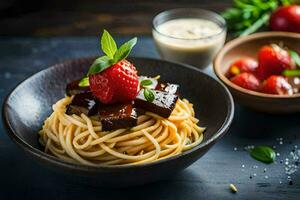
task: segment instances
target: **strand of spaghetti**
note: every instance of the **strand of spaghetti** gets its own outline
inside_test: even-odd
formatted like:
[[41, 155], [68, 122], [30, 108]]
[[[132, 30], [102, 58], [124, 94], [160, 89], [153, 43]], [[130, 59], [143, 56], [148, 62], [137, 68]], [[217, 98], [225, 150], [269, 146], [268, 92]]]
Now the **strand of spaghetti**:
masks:
[[57, 143], [59, 143], [59, 141], [56, 135], [51, 132], [47, 127], [45, 130], [44, 128], [45, 135], [46, 133], [48, 137], [52, 140]]
[[87, 125], [84, 123], [74, 118], [73, 117], [66, 114], [62, 114], [66, 119], [67, 117], [68, 122], [76, 125], [77, 126], [84, 128], [87, 128]]
[[[160, 124], [160, 121], [155, 121], [157, 122], [154, 125], [150, 126], [148, 125], [152, 123], [147, 123], [150, 121], [148, 121], [141, 125], [145, 125], [142, 127], [144, 128], [138, 129], [138, 131], [130, 133], [114, 138], [108, 140], [105, 142], [113, 143], [117, 142], [131, 139], [136, 137], [142, 135], [142, 130], [144, 130], [149, 131], [149, 132], [154, 130], [158, 128]], [[149, 120], [152, 122], [155, 120]], [[139, 126], [141, 126], [140, 124]], [[135, 128], [134, 130], [136, 130]]]
[[[140, 138], [135, 140], [125, 141], [117, 143], [116, 147], [117, 145], [117, 147], [128, 146], [134, 146], [142, 144], [148, 141], [147, 138], [148, 137], [142, 137]], [[153, 132], [152, 137], [156, 137], [160, 132], [163, 127], [161, 126], [159, 127]]]
[[94, 140], [91, 144], [91, 145], [95, 145], [105, 142], [115, 143], [116, 142], [111, 142], [109, 141], [110, 139], [115, 137], [126, 131], [126, 129], [119, 129], [117, 130], [112, 132], [98, 139]]
[[102, 149], [103, 149], [110, 154], [115, 156], [119, 158], [130, 160], [142, 160], [150, 157], [154, 154], [156, 153], [153, 151], [147, 153], [142, 155], [137, 156], [133, 156], [120, 153], [116, 151], [115, 151], [104, 144], [102, 142], [100, 145]]
[[99, 137], [95, 132], [91, 121], [86, 115], [82, 113], [81, 116], [86, 122], [88, 130], [89, 130], [89, 132], [94, 139], [98, 139]]
[[[84, 151], [80, 149], [76, 149], [76, 153], [77, 152], [81, 155], [87, 157], [95, 157], [100, 156], [106, 153], [106, 151], [102, 149], [95, 151], [90, 152]], [[111, 143], [109, 147], [112, 148], [113, 145]]]
[[153, 125], [155, 122], [156, 121], [150, 118], [149, 120], [142, 123], [143, 124], [138, 124], [138, 126], [133, 127], [129, 130], [133, 131], [136, 131], [141, 130], [145, 127], [147, 127]]
[[[131, 146], [126, 149], [123, 150], [125, 151], [129, 154], [137, 154], [135, 153], [139, 152], [144, 149], [147, 151], [153, 150], [151, 149], [153, 148], [146, 148], [149, 147], [153, 146], [151, 144], [147, 142], [147, 143], [142, 144], [138, 146], [132, 147]], [[159, 133], [161, 134], [157, 139], [156, 138], [157, 142], [161, 142], [162, 140], [168, 136], [168, 132], [167, 128], [163, 128], [165, 129], [161, 132]]]
[[56, 152], [53, 148], [53, 146], [49, 146], [49, 150], [50, 150], [52, 154], [61, 159], [68, 162], [72, 163], [76, 163], [74, 159], [71, 158]]
[[67, 151], [72, 158], [83, 164], [90, 165], [95, 165], [95, 164], [84, 159], [76, 153], [76, 152], [73, 148], [71, 140], [72, 140], [72, 133], [73, 135], [72, 129], [74, 125], [70, 125], [67, 129], [69, 130], [67, 130], [66, 139], [66, 143]]
[[145, 136], [150, 140], [148, 141], [151, 141], [155, 148], [155, 154], [147, 159], [146, 159], [139, 161], [131, 163], [128, 165], [136, 164], [140, 164], [150, 162], [156, 160], [159, 156], [161, 149], [160, 151], [160, 146], [159, 144], [154, 137], [153, 137], [148, 133], [146, 133], [148, 132], [144, 130], [142, 131]]

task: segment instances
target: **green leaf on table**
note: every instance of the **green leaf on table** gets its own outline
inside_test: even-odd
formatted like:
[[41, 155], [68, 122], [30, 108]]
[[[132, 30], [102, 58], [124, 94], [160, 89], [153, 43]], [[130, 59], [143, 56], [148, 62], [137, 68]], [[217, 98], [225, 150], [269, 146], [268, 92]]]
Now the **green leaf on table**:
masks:
[[291, 57], [297, 66], [300, 67], [300, 58], [299, 54], [295, 51], [291, 50], [289, 50], [289, 53]]
[[287, 76], [300, 76], [300, 70], [284, 70], [282, 74], [282, 75]]
[[97, 58], [93, 63], [90, 68], [87, 75], [89, 75], [101, 72], [109, 67], [113, 64], [113, 60], [109, 57], [107, 56], [104, 56]]
[[258, 146], [251, 150], [250, 154], [253, 158], [257, 160], [268, 164], [273, 162], [275, 160], [276, 156], [276, 155], [273, 149], [267, 146]]
[[134, 38], [120, 46], [120, 47], [116, 52], [114, 56], [114, 62], [117, 63], [117, 62], [122, 60], [126, 58], [129, 54], [134, 46], [135, 46], [137, 42], [137, 38], [136, 37]]
[[103, 51], [109, 58], [113, 59], [115, 54], [117, 50], [117, 46], [116, 43], [110, 34], [105, 29], [104, 31], [101, 38], [101, 47]]
[[78, 85], [81, 87], [88, 87], [89, 85], [89, 78], [87, 77], [83, 77], [85, 78], [82, 78]]
[[144, 94], [143, 92], [145, 99], [149, 102], [153, 102], [155, 98], [155, 96], [153, 92], [154, 91], [152, 91], [149, 89], [144, 89]]

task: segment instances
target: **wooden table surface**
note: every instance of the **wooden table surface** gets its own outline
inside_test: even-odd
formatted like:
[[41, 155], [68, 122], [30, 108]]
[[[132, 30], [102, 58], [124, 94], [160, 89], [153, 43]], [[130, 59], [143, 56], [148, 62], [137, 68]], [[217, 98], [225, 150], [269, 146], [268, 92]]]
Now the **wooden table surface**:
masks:
[[[285, 164], [280, 162], [286, 158], [296, 145], [300, 146], [300, 131], [299, 114], [280, 116], [256, 113], [236, 105], [235, 118], [229, 132], [203, 157], [184, 171], [157, 183], [136, 187], [120, 189], [108, 189], [77, 183], [76, 179], [62, 179], [58, 174], [39, 165], [32, 160], [9, 139], [1, 123], [0, 132], [0, 199], [99, 199], [131, 199], [148, 200], [161, 199], [172, 200], [176, 199], [191, 200], [204, 199], [208, 200], [225, 199], [299, 199], [300, 193], [300, 175], [299, 171], [292, 175], [293, 185], [289, 185], [285, 171]], [[99, 53], [98, 39], [94, 37], [67, 37], [45, 38], [7, 38], [0, 38], [0, 97], [1, 103], [12, 88], [28, 76], [55, 63], [78, 57], [95, 55]], [[267, 165], [252, 159], [244, 148], [248, 145], [276, 145], [276, 150], [279, 154], [275, 163]], [[151, 37], [142, 37], [133, 52], [134, 56], [158, 57]], [[239, 189], [237, 193], [233, 194], [228, 187], [231, 182]], [[211, 67], [205, 71], [212, 75]], [[278, 138], [282, 138], [282, 145]], [[119, 41], [125, 39], [120, 37]]]
[[113, 34], [126, 35], [138, 35], [145, 34], [150, 35], [152, 26], [152, 20], [155, 15], [164, 10], [183, 7], [192, 8], [199, 8], [208, 9], [216, 12], [220, 12], [231, 5], [232, 0], [150, 0], [83, 0], [42, 0], [28, 0], [24, 1], [18, 0], [6, 0], [15, 4], [10, 7], [1, 11], [1, 0], [0, 3], [0, 35], [13, 36], [25, 36], [23, 35], [32, 36], [96, 36], [104, 27]]

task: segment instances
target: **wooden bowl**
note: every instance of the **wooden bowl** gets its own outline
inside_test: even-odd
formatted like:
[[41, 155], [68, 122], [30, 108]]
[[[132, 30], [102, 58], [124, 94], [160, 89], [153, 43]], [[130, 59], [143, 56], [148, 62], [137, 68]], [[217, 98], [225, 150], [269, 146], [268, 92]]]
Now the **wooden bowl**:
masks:
[[262, 32], [238, 38], [231, 41], [227, 43], [224, 47], [217, 55], [214, 61], [214, 71], [217, 77], [228, 87], [232, 94], [236, 102], [255, 110], [274, 114], [293, 113], [300, 111], [300, 94], [290, 95], [292, 96], [282, 95], [275, 95], [262, 93], [249, 90], [245, 89], [234, 84], [224, 75], [232, 62], [241, 57], [247, 56], [248, 57], [257, 58], [257, 53], [262, 46], [267, 44], [274, 43], [278, 43], [282, 42], [286, 46], [300, 53], [300, 34], [296, 33], [282, 32]]
[[151, 76], [161, 75], [162, 81], [180, 84], [180, 93], [194, 103], [194, 107], [199, 123], [207, 128], [204, 134], [204, 139], [202, 143], [190, 150], [169, 158], [163, 159], [153, 163], [128, 166], [102, 166], [96, 167], [66, 162], [58, 158], [44, 152], [44, 148], [38, 143], [38, 131], [41, 129], [43, 122], [51, 112], [51, 108], [54, 103], [65, 95], [65, 85], [72, 80], [77, 79], [83, 76], [95, 58], [83, 58], [73, 60], [55, 65], [40, 72], [28, 78], [17, 86], [6, 99], [3, 105], [3, 122], [8, 130], [8, 134], [13, 141], [33, 158], [42, 164], [59, 172], [62, 179], [76, 177], [76, 181], [86, 184], [98, 186], [113, 187], [125, 187], [144, 184], [160, 180], [186, 168], [206, 153], [227, 131], [232, 121], [234, 113], [234, 107], [233, 100], [230, 93], [226, 87], [221, 83], [197, 69], [188, 65], [178, 64], [165, 61], [145, 58], [129, 58], [130, 61], [135, 64], [140, 74]]

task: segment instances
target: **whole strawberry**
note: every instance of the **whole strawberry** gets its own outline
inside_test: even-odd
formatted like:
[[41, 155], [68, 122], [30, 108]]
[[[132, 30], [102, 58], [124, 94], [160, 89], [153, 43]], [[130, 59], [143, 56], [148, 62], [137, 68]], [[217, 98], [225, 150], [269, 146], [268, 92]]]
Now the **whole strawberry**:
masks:
[[288, 52], [277, 45], [273, 44], [271, 45], [265, 46], [261, 48], [258, 54], [258, 59], [259, 65], [256, 71], [256, 73], [257, 77], [261, 80], [265, 80], [267, 78], [272, 75], [280, 75], [286, 69], [293, 69], [295, 64], [294, 63], [291, 57]]
[[229, 78], [231, 78], [241, 73], [245, 72], [254, 73], [257, 67], [258, 67], [258, 63], [255, 59], [248, 57], [244, 57], [239, 59], [238, 59], [233, 62], [230, 66], [229, 70], [227, 72], [226, 76]]
[[279, 76], [273, 75], [264, 81], [264, 82], [261, 89], [262, 92], [270, 94], [285, 95], [291, 95], [293, 94], [293, 90], [291, 85], [288, 82], [283, 76]]
[[260, 86], [260, 83], [258, 79], [252, 74], [247, 72], [240, 73], [242, 74], [237, 75], [231, 79], [232, 82], [237, 85], [244, 88], [249, 90], [258, 91]]
[[114, 40], [110, 34], [105, 30], [101, 38], [101, 46], [103, 51], [106, 55], [96, 59], [90, 68], [88, 72], [88, 81], [86, 81], [87, 78], [82, 79], [81, 87], [85, 85], [84, 83], [88, 83], [94, 96], [96, 96], [102, 103], [106, 104], [110, 104], [123, 102], [127, 102], [135, 99], [138, 93], [139, 82], [136, 68], [128, 61], [126, 59], [132, 49], [138, 40], [135, 38], [125, 43], [118, 49], [116, 44]]
[[126, 60], [122, 60], [100, 73], [93, 74], [89, 76], [89, 81], [91, 90], [96, 97], [103, 103], [108, 104], [119, 102], [126, 102], [135, 99], [138, 92], [138, 88], [139, 84], [137, 72], [135, 67], [131, 63]]

